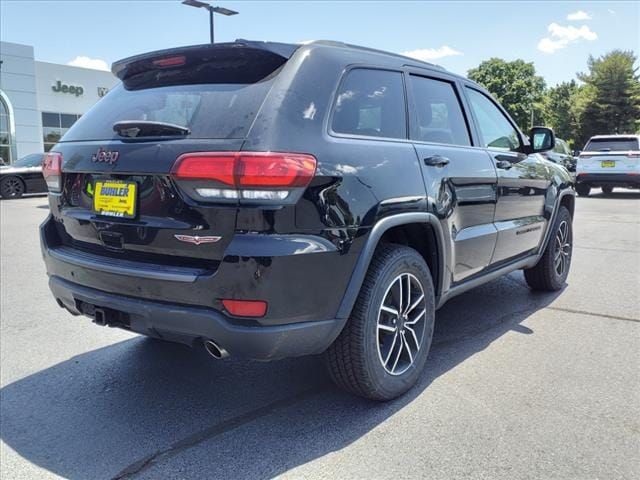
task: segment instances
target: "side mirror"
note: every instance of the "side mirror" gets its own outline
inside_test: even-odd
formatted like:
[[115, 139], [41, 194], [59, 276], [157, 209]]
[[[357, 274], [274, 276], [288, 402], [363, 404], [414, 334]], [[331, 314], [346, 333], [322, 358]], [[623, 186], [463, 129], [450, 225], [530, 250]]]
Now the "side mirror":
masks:
[[552, 129], [545, 127], [533, 127], [530, 131], [529, 137], [530, 147], [530, 153], [537, 153], [552, 150], [555, 146], [555, 136]]
[[572, 153], [573, 156], [578, 157], [580, 155], [581, 151], [579, 150], [574, 150]]

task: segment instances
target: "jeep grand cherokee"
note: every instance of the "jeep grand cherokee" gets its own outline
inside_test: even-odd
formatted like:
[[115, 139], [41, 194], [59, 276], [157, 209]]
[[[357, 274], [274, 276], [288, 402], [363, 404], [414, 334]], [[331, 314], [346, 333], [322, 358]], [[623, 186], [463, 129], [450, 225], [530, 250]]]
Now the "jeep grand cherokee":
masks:
[[565, 282], [571, 261], [574, 191], [567, 171], [535, 153], [554, 148], [553, 131], [537, 126], [526, 138], [500, 105], [478, 85], [436, 66], [393, 54], [325, 40], [302, 45], [241, 41], [171, 49], [128, 58], [112, 65], [121, 83], [84, 115], [46, 157], [44, 173], [49, 189], [50, 215], [41, 228], [42, 249], [53, 294], [61, 308], [94, 318], [95, 323], [123, 328], [152, 337], [206, 347], [217, 359], [229, 354], [264, 360], [323, 353], [334, 381], [349, 391], [372, 399], [392, 399], [412, 387], [426, 363], [434, 327], [435, 310], [453, 296], [519, 268], [533, 290], [559, 290]]

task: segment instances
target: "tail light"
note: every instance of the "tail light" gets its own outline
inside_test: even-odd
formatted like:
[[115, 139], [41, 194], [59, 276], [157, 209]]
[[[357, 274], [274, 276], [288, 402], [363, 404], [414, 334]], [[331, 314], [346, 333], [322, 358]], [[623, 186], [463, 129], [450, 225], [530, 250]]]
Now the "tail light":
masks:
[[315, 174], [317, 160], [312, 155], [295, 153], [267, 152], [198, 152], [181, 155], [177, 160], [172, 170], [172, 174], [186, 193], [200, 200], [220, 201], [261, 204], [266, 203], [280, 203], [291, 200], [294, 193], [307, 187]]
[[43, 161], [43, 167], [42, 172], [46, 183], [50, 192], [59, 193], [62, 188], [62, 174], [61, 170], [63, 157], [62, 154], [55, 152], [49, 152], [45, 154]]

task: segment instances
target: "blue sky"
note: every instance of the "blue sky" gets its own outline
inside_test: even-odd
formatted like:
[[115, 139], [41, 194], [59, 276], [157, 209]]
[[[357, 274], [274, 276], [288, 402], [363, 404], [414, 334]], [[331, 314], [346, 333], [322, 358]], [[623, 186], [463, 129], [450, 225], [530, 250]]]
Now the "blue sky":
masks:
[[[550, 85], [573, 78], [576, 72], [585, 70], [588, 54], [597, 56], [617, 47], [640, 52], [640, 2], [498, 2], [332, 2], [328, 1], [308, 2], [255, 2], [222, 1], [214, 3], [239, 11], [240, 15], [232, 17], [216, 16], [216, 41], [228, 41], [239, 38], [295, 42], [316, 39], [338, 40], [396, 52], [410, 52], [462, 74], [486, 58], [499, 57], [509, 60], [519, 58], [534, 62], [537, 70]], [[206, 11], [182, 5], [179, 0], [145, 1], [55, 1], [1, 0], [0, 5], [0, 36], [2, 40], [33, 45], [38, 60], [60, 63], [76, 62], [81, 65], [104, 65], [120, 58], [147, 51], [208, 41], [208, 20]]]

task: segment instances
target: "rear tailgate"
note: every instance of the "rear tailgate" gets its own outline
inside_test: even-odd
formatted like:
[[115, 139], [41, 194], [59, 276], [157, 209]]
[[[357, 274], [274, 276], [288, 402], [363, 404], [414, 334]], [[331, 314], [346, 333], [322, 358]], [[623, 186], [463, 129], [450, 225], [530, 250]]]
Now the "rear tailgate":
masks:
[[[206, 202], [195, 200], [180, 189], [170, 173], [177, 159], [184, 153], [240, 151], [255, 116], [263, 103], [280, 68], [288, 59], [282, 50], [235, 44], [183, 48], [136, 57], [114, 64], [114, 71], [123, 81], [77, 122], [54, 149], [62, 155], [63, 188], [60, 196], [51, 196], [62, 245], [95, 254], [161, 264], [187, 266], [191, 264], [202, 267], [202, 259], [215, 269], [234, 233], [238, 206], [233, 202]], [[113, 130], [114, 123], [123, 121], [164, 122], [188, 128], [189, 134], [164, 133], [153, 137], [134, 131], [128, 138]], [[112, 211], [113, 200], [125, 206], [122, 211]]]
[[[56, 148], [66, 160], [64, 167], [64, 187], [59, 202], [59, 213], [64, 218], [63, 225], [65, 243], [97, 253], [137, 252], [139, 259], [168, 264], [185, 263], [183, 257], [219, 260], [233, 235], [237, 209], [235, 205], [202, 206], [186, 198], [177, 189], [169, 174], [176, 159], [182, 152], [214, 148], [221, 150], [239, 148], [243, 140], [216, 142], [180, 141], [126, 144], [118, 141], [104, 142], [61, 143]], [[132, 183], [136, 185], [135, 214], [134, 218], [114, 218], [95, 211], [96, 182], [115, 182], [126, 185]], [[119, 152], [116, 164], [91, 161], [100, 152]], [[212, 237], [209, 244], [200, 248], [191, 243], [178, 238]]]

